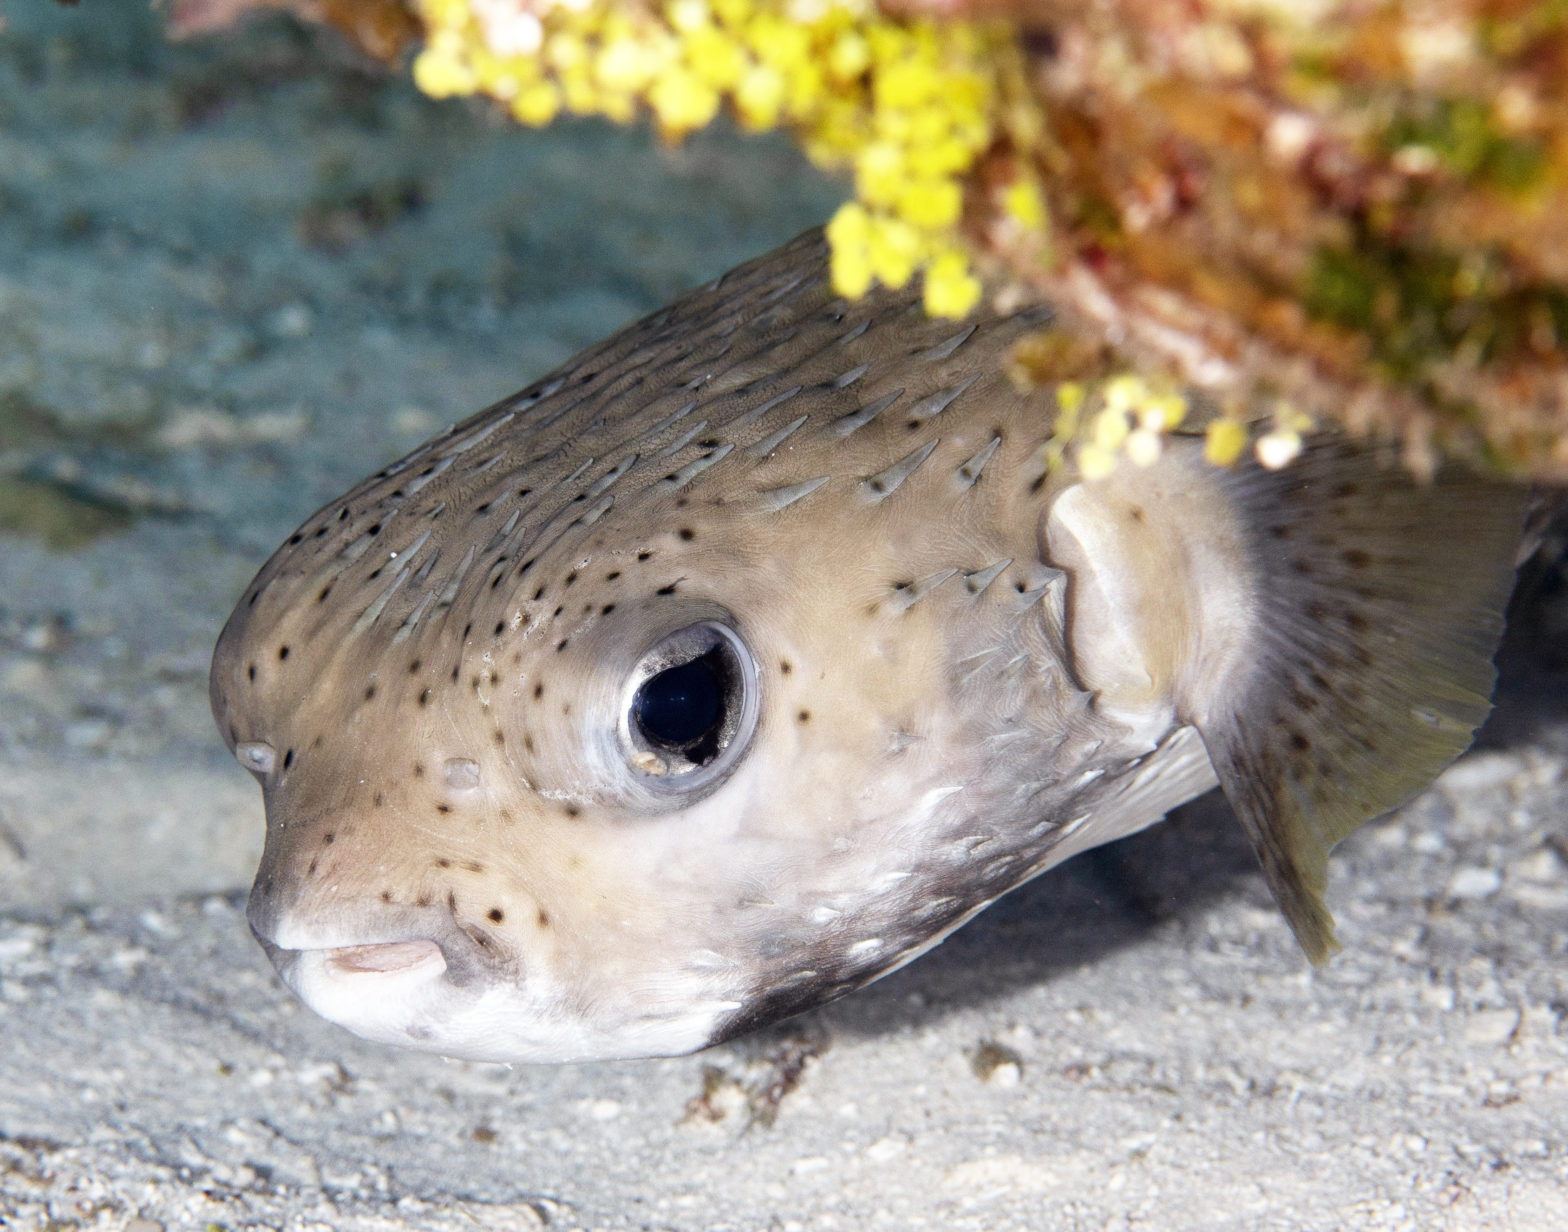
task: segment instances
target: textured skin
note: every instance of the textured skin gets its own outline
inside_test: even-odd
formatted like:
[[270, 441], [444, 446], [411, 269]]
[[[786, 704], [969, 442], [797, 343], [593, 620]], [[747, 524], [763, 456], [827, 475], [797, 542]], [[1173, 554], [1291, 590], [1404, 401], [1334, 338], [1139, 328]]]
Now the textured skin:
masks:
[[[1473, 482], [1428, 489], [1366, 462], [1362, 496], [1331, 500], [1309, 457], [1294, 474], [1214, 471], [1178, 440], [1157, 465], [1093, 483], [1045, 463], [1054, 393], [1019, 394], [1004, 376], [1006, 349], [1046, 314], [928, 320], [913, 286], [846, 303], [828, 289], [821, 235], [811, 233], [614, 336], [529, 389], [453, 428], [318, 512], [264, 566], [222, 633], [212, 668], [212, 708], [228, 742], [264, 786], [269, 831], [249, 910], [251, 925], [289, 985], [322, 1014], [369, 1038], [497, 1060], [563, 1060], [687, 1051], [838, 995], [910, 960], [1000, 894], [1075, 852], [1137, 830], [1216, 782], [1216, 765], [1298, 934], [1315, 958], [1332, 942], [1321, 894], [1327, 847], [1366, 816], [1394, 805], [1460, 751], [1483, 713], [1520, 506]], [[726, 625], [755, 659], [756, 730], [727, 775], [652, 781], [624, 739], [637, 666], [662, 639], [702, 621]], [[1345, 573], [1361, 560], [1382, 562], [1375, 591]], [[1346, 706], [1355, 691], [1380, 699], [1370, 712]], [[1461, 525], [1476, 549], [1451, 550]]]
[[[1051, 860], [1062, 828], [1132, 786], [1118, 771], [1151, 749], [1093, 714], [1062, 664], [1062, 575], [1042, 564], [1037, 533], [1050, 400], [1019, 397], [1001, 375], [1001, 352], [1041, 317], [925, 320], [913, 289], [846, 304], [825, 287], [823, 242], [814, 232], [615, 336], [549, 378], [452, 429], [315, 514], [261, 570], [221, 637], [212, 672], [213, 711], [230, 744], [265, 741], [277, 754], [263, 780], [270, 826], [250, 919], [287, 976], [288, 951], [431, 936], [441, 945], [456, 1000], [499, 985], [523, 992], [504, 1012], [522, 1026], [451, 1029], [444, 1009], [372, 1034], [470, 1055], [579, 1056], [686, 1049], [838, 994], [896, 966]], [[691, 802], [649, 798], [612, 742], [622, 680], [643, 651], [669, 631], [714, 615], [732, 621], [761, 666], [762, 713], [753, 749], [721, 787]], [[1188, 772], [1128, 822], [1134, 829], [1212, 781], [1205, 766]], [[447, 763], [474, 762], [478, 786], [452, 787]]]

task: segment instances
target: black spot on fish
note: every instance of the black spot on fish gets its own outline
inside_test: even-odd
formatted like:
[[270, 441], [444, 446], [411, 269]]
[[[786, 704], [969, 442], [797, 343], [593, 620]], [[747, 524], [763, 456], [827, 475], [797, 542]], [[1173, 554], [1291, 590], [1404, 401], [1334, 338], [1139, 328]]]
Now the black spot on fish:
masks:
[[443, 803], [436, 805], [436, 811], [440, 814], [444, 815], [453, 812], [450, 806]]
[[295, 759], [295, 751], [292, 747], [286, 750], [282, 768], [286, 771], [290, 769]]
[[371, 701], [376, 695], [376, 684], [371, 684], [366, 687], [363, 696], [365, 701]]
[[549, 928], [551, 921], [549, 914], [545, 909], [539, 908], [537, 912], [536, 919], [537, 923], [540, 928]]
[[499, 925], [504, 922], [504, 913], [502, 909], [498, 907], [493, 907], [487, 913], [487, 918], [492, 922]]
[[422, 707], [426, 706], [430, 698], [431, 690], [425, 687], [420, 693], [417, 700], [417, 704]]
[[290, 647], [286, 644], [280, 646], [278, 651], [277, 656], [280, 661], [284, 661], [288, 659], [290, 654]]
[[317, 603], [324, 603], [330, 595], [332, 590], [332, 584], [325, 585], [317, 596]]
[[333, 844], [335, 840], [335, 833], [331, 832], [328, 832], [323, 835], [322, 842], [322, 846], [329, 846]]
[[780, 662], [780, 670], [783, 675], [789, 675], [793, 670], [792, 664], [787, 659]]
[[809, 722], [811, 715], [809, 710], [802, 709], [797, 714], [797, 721], [803, 724]]
[[533, 692], [534, 699], [538, 700], [542, 698], [544, 694], [544, 686], [543, 682], [536, 682]]
[[601, 609], [600, 614], [606, 616], [612, 613], [615, 609], [616, 605], [612, 603], [604, 605]]
[[254, 681], [256, 677], [256, 666], [254, 663], [250, 663], [247, 667], [247, 676], [250, 681]]

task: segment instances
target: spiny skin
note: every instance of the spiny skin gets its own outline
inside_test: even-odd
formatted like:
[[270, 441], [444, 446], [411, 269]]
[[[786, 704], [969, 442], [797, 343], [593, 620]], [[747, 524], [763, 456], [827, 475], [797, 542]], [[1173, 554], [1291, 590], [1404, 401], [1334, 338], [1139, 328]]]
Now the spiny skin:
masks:
[[[1145, 563], [1164, 594], [1169, 560], [1186, 573], [1189, 600], [1161, 600], [1158, 647], [1115, 609], [1088, 619], [1109, 578], [1093, 549], [1108, 510], [1130, 526], [1144, 511], [1112, 490], [1105, 507], [1065, 499], [1084, 485], [1043, 469], [1052, 395], [1019, 395], [1002, 374], [1004, 350], [1044, 316], [978, 314], [960, 325], [925, 318], [914, 289], [845, 302], [827, 288], [821, 235], [812, 233], [632, 326], [534, 386], [448, 431], [315, 514], [269, 561], [241, 600], [215, 651], [211, 690], [219, 728], [263, 784], [269, 830], [249, 909], [252, 927], [286, 980], [318, 1011], [367, 1037], [489, 1060], [562, 1060], [686, 1052], [840, 994], [907, 962], [1000, 894], [1074, 852], [1143, 827], [1217, 780], [1190, 716], [1211, 709], [1246, 640], [1227, 617], [1189, 626], [1199, 608], [1251, 604], [1235, 534], [1215, 533]], [[669, 634], [707, 620], [731, 629], [755, 661], [756, 730], [726, 776], [689, 791], [644, 773], [625, 748], [627, 684], [642, 657]], [[1169, 525], [1210, 517], [1179, 458], [1150, 495], [1175, 510]], [[1204, 681], [1173, 660], [1201, 644]], [[1056, 566], [1078, 555], [1079, 599]]]

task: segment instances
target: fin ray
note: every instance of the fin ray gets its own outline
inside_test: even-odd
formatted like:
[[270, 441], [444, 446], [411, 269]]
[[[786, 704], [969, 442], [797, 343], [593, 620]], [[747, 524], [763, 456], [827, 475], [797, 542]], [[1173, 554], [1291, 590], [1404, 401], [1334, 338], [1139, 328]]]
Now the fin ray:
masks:
[[1330, 849], [1361, 824], [1406, 802], [1467, 748], [1489, 710], [1498, 644], [1528, 497], [1528, 491], [1453, 469], [1426, 484], [1335, 437], [1319, 437], [1290, 465], [1277, 472], [1252, 464], [1222, 479], [1252, 539], [1257, 635], [1241, 685], [1216, 691], [1197, 722], [1222, 786], [1260, 860], [1272, 892], [1309, 959], [1320, 964], [1338, 947], [1324, 895]]

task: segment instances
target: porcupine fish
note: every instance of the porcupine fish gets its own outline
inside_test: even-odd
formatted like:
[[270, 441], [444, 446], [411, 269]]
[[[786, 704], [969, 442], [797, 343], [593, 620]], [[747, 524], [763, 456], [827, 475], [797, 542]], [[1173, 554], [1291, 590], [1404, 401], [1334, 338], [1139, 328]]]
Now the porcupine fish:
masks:
[[1486, 712], [1525, 498], [1513, 489], [1455, 472], [1426, 485], [1328, 433], [1282, 470], [1207, 465], [1199, 436], [1172, 436], [1156, 463], [1089, 480], [1042, 449], [1056, 417], [1054, 390], [1020, 392], [1003, 372], [1013, 342], [1050, 325], [1044, 309], [928, 320], [913, 287], [848, 302], [831, 291], [819, 231], [744, 266], [615, 335], [530, 387], [440, 435], [314, 514], [280, 547], [243, 595], [215, 650], [210, 693], [219, 729], [264, 790], [268, 831], [247, 917], [283, 980], [318, 1013], [364, 1037], [480, 1060], [553, 1061], [686, 1053], [830, 999], [902, 966], [1005, 892], [1075, 853], [1137, 831], [1218, 782], [1255, 849], [1272, 892], [1311, 959], [1335, 945], [1323, 897], [1328, 849], [1363, 821], [1403, 802], [1463, 750]]

